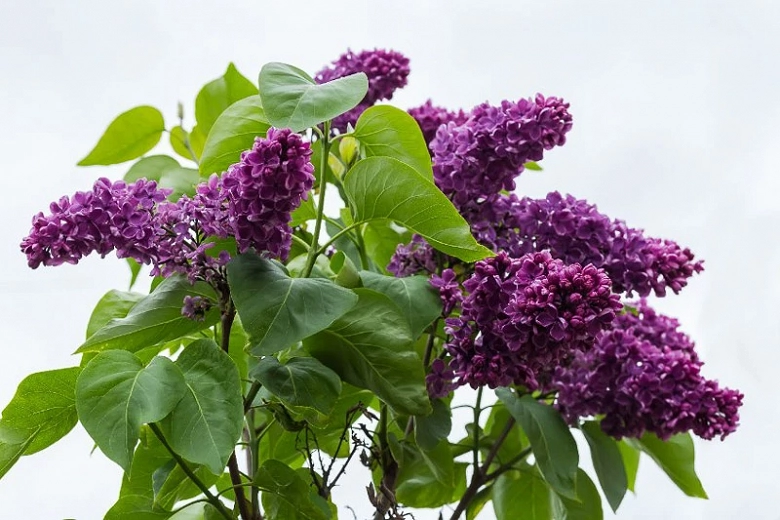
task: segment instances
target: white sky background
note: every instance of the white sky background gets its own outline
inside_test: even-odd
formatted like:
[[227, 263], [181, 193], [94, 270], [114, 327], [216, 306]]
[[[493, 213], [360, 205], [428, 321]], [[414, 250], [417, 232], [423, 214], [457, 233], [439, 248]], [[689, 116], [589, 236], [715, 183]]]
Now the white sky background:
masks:
[[[392, 102], [406, 109], [429, 98], [452, 109], [542, 93], [561, 96], [570, 102], [575, 124], [565, 147], [551, 151], [543, 162], [544, 172], [527, 172], [518, 179], [518, 192], [541, 197], [553, 188], [596, 203], [603, 212], [690, 247], [707, 265], [682, 293], [657, 302], [657, 307], [679, 317], [706, 361], [705, 374], [745, 393], [741, 430], [725, 441], [697, 442], [698, 470], [711, 500], [685, 498], [647, 458], [641, 464], [636, 496], [628, 496], [618, 517], [644, 519], [777, 519], [779, 451], [775, 441], [780, 425], [776, 400], [780, 274], [778, 153], [780, 4], [772, 2], [665, 1], [645, 2], [459, 1], [327, 2], [6, 0], [0, 3], [0, 168], [6, 201], [0, 207], [4, 229], [0, 243], [0, 321], [3, 337], [0, 371], [0, 407], [9, 402], [19, 381], [29, 373], [74, 365], [78, 359], [69, 355], [81, 342], [92, 307], [109, 288], [126, 288], [127, 269], [121, 260], [91, 258], [76, 266], [29, 270], [17, 244], [30, 228], [30, 217], [63, 194], [89, 188], [98, 175], [121, 176], [127, 168], [75, 168], [114, 117], [135, 105], [150, 104], [164, 110], [170, 129], [175, 123], [176, 101], [184, 101], [190, 125], [195, 95], [202, 84], [222, 74], [230, 60], [252, 80], [266, 61], [286, 61], [313, 73], [348, 48], [391, 47], [410, 56], [412, 72], [408, 86]], [[120, 469], [100, 454], [88, 455], [93, 444], [80, 426], [64, 440], [43, 453], [23, 458], [0, 483], [0, 519], [100, 519], [119, 493]], [[362, 479], [350, 479], [338, 491], [337, 500], [366, 512]], [[432, 512], [416, 518], [437, 518]]]

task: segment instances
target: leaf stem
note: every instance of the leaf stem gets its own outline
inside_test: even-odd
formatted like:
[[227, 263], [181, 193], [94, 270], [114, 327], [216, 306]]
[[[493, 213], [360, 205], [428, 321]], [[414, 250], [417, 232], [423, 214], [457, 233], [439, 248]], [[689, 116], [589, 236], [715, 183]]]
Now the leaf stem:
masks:
[[199, 479], [183, 459], [172, 448], [165, 438], [162, 432], [156, 424], [150, 422], [149, 426], [151, 430], [160, 441], [183, 471], [187, 476], [198, 488], [204, 495], [209, 502], [219, 511], [222, 516], [228, 520], [233, 520], [232, 516], [221, 501], [209, 491], [208, 487]]
[[309, 250], [306, 263], [302, 275], [305, 278], [309, 277], [313, 269], [317, 256], [320, 254], [318, 244], [323, 219], [327, 181], [326, 176], [327, 166], [327, 162], [330, 151], [329, 135], [330, 133], [330, 121], [326, 121], [323, 126], [323, 131], [321, 139], [322, 145], [320, 166], [319, 173], [319, 184], [320, 190], [317, 208], [317, 216], [311, 246]]

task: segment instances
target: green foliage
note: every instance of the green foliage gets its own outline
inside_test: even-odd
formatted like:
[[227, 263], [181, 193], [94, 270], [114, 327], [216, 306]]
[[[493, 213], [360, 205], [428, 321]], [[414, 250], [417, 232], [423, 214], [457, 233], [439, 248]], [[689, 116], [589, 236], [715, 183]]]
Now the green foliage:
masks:
[[617, 442], [622, 458], [627, 478], [627, 488], [633, 492], [634, 491], [635, 483], [639, 465], [640, 455], [641, 451], [631, 446], [624, 439]]
[[160, 111], [150, 106], [139, 106], [121, 114], [110, 124], [97, 144], [89, 154], [78, 163], [79, 166], [104, 165], [119, 164], [139, 157], [148, 152], [157, 145], [165, 128], [164, 120]]
[[195, 185], [201, 180], [197, 170], [182, 167], [174, 158], [163, 155], [155, 155], [143, 158], [136, 162], [125, 175], [124, 180], [129, 183], [133, 182], [141, 178], [157, 181], [158, 185], [163, 188], [172, 189], [169, 199], [173, 201], [177, 200], [183, 195], [192, 196], [195, 192]]
[[199, 129], [204, 135], [208, 135], [218, 117], [229, 107], [238, 101], [258, 93], [257, 89], [253, 83], [242, 75], [231, 62], [224, 75], [206, 84], [197, 95], [195, 103], [195, 114]]
[[570, 497], [562, 495], [552, 495], [553, 517], [568, 520], [603, 520], [603, 514], [601, 498], [595, 485], [589, 477], [582, 469], [578, 469], [576, 477], [576, 497]]
[[550, 406], [539, 402], [527, 395], [519, 399], [510, 389], [498, 388], [496, 394], [527, 435], [538, 467], [544, 478], [556, 492], [565, 497], [576, 499], [575, 485], [579, 458], [576, 444], [567, 426], [556, 410]]
[[204, 339], [192, 343], [184, 350], [175, 363], [183, 375], [185, 387], [182, 397], [160, 424], [167, 440], [176, 452], [189, 461], [205, 465], [215, 475], [221, 474], [241, 434], [243, 423], [243, 408], [242, 389], [237, 368], [228, 355], [211, 340]]
[[304, 345], [312, 355], [334, 371], [345, 381], [355, 386], [371, 390], [381, 399], [401, 414], [426, 415], [431, 411], [424, 380], [422, 363], [414, 349], [410, 330], [406, 319], [399, 308], [388, 297], [368, 289], [355, 289], [359, 299], [356, 306], [338, 319], [328, 328], [305, 341]]
[[314, 279], [291, 278], [282, 267], [271, 261], [247, 253], [233, 260], [228, 268], [228, 278], [235, 304], [245, 329], [250, 336], [252, 354], [257, 355], [269, 355], [284, 349], [326, 328], [355, 305], [359, 298], [353, 293], [325, 279]]
[[282, 365], [275, 357], [268, 356], [262, 359], [252, 371], [252, 376], [268, 390], [288, 406], [311, 408], [325, 415], [329, 414], [332, 410], [341, 393], [342, 387], [339, 376], [314, 358], [304, 357], [294, 357]]
[[343, 182], [344, 190], [353, 209], [356, 222], [368, 222], [380, 219], [392, 220], [422, 236], [436, 249], [467, 262], [473, 262], [491, 255], [490, 251], [476, 242], [467, 223], [445, 195], [433, 184], [425, 179], [411, 167], [395, 159], [387, 157], [371, 157], [360, 161], [346, 174]]
[[426, 179], [433, 183], [433, 175], [431, 157], [419, 126], [413, 117], [406, 112], [395, 107], [387, 105], [380, 105], [369, 108], [363, 112], [357, 122], [353, 136], [359, 141], [365, 157], [382, 156], [394, 158], [410, 166]]
[[79, 420], [104, 454], [128, 471], [131, 465], [133, 451], [137, 442], [141, 425], [161, 420], [173, 410], [185, 391], [185, 382], [180, 370], [167, 358], [157, 357], [146, 367], [134, 354], [121, 350], [111, 350], [99, 354], [89, 362], [78, 377], [75, 394]]
[[547, 482], [533, 471], [525, 470], [508, 472], [500, 476], [493, 487], [492, 496], [493, 507], [497, 520], [548, 520], [552, 519], [551, 492]]
[[383, 294], [392, 300], [401, 310], [407, 319], [413, 339], [418, 338], [427, 327], [442, 314], [442, 304], [439, 296], [426, 277], [420, 276], [414, 276], [399, 278], [381, 275], [364, 271], [359, 274], [364, 286]]
[[207, 313], [204, 321], [194, 321], [182, 315], [182, 303], [185, 295], [195, 295], [215, 301], [217, 295], [207, 283], [199, 282], [193, 286], [182, 276], [172, 276], [164, 281], [150, 294], [134, 305], [125, 317], [113, 319], [92, 334], [77, 351], [78, 353], [118, 349], [136, 352], [147, 347], [161, 344], [204, 329], [216, 323], [219, 319], [219, 310], [215, 307]]
[[355, 107], [364, 97], [368, 88], [368, 82], [365, 74], [359, 73], [337, 79], [318, 86], [311, 77], [303, 71], [293, 66], [281, 63], [270, 63], [263, 66], [259, 76], [260, 95], [269, 121], [275, 126], [281, 128], [289, 128], [297, 132], [307, 129], [342, 114]]
[[694, 464], [694, 445], [689, 433], [676, 435], [666, 441], [662, 441], [651, 433], [647, 433], [639, 439], [625, 439], [629, 445], [649, 455], [677, 486], [682, 491], [688, 496], [707, 499], [708, 497], [695, 471]]
[[263, 492], [262, 498], [268, 520], [286, 520], [290, 519], [313, 520], [327, 520], [331, 518], [330, 510], [326, 501], [317, 495], [315, 491], [292, 469], [282, 462], [271, 459], [264, 462], [255, 476], [255, 482]]
[[593, 465], [599, 480], [602, 489], [613, 511], [617, 510], [628, 488], [628, 481], [622, 456], [617, 442], [602, 431], [599, 423], [595, 421], [588, 421], [583, 424], [581, 428], [590, 448]]
[[204, 144], [199, 168], [202, 176], [207, 176], [213, 173], [220, 173], [227, 170], [229, 166], [239, 161], [241, 152], [252, 148], [256, 137], [265, 137], [270, 125], [265, 116], [259, 95], [251, 95], [231, 105], [219, 115], [212, 127]]

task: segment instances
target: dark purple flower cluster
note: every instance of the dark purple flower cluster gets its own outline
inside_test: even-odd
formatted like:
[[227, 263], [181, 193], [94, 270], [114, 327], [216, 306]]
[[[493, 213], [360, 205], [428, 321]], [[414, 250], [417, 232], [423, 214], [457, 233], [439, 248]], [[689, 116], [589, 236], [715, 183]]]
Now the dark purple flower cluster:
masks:
[[143, 179], [129, 185], [121, 181], [113, 182], [103, 177], [94, 183], [92, 191], [78, 192], [71, 197], [64, 197], [50, 205], [50, 215], [39, 213], [33, 217], [31, 233], [21, 242], [21, 248], [27, 257], [29, 266], [34, 269], [41, 265], [54, 266], [66, 263], [75, 264], [82, 258], [95, 251], [103, 257], [115, 249], [120, 258], [133, 258], [142, 263], [149, 263], [154, 256], [154, 247], [157, 233], [153, 220], [155, 206], [164, 200], [171, 191], [158, 188], [156, 182]]
[[604, 269], [612, 281], [615, 291], [646, 296], [652, 292], [659, 296], [665, 295], [667, 287], [677, 293], [686, 285], [689, 277], [703, 270], [702, 261], [695, 261], [690, 249], [684, 249], [672, 241], [646, 237], [642, 230], [627, 227], [623, 221], [611, 219], [598, 211], [596, 206], [567, 194], [564, 198], [559, 192], [550, 192], [545, 199], [518, 198], [515, 194], [495, 196], [481, 202], [470, 202], [462, 208], [463, 215], [470, 223], [475, 237], [482, 243], [494, 250], [504, 250], [516, 257], [534, 251], [549, 250], [553, 256], [567, 263], [593, 264]]
[[228, 210], [229, 222], [241, 253], [253, 247], [259, 251], [268, 251], [272, 256], [285, 259], [289, 252], [292, 231], [289, 225], [291, 212], [300, 205], [302, 199], [306, 197], [314, 182], [313, 167], [310, 161], [312, 151], [309, 143], [303, 141], [302, 137], [288, 129], [277, 130], [271, 127], [266, 138], [257, 138], [252, 149], [243, 153], [240, 162], [230, 167], [222, 178], [222, 187], [229, 202]]
[[434, 249], [419, 235], [414, 234], [409, 244], [398, 244], [396, 251], [387, 267], [387, 271], [398, 277], [410, 276], [419, 273], [435, 273], [437, 266]]
[[408, 110], [408, 113], [416, 120], [420, 127], [424, 137], [426, 144], [430, 145], [436, 135], [438, 128], [451, 122], [458, 126], [462, 125], [468, 119], [468, 115], [461, 109], [456, 112], [434, 105], [429, 98], [423, 105]]
[[656, 314], [643, 302], [639, 302], [640, 315], [625, 314], [615, 321], [615, 329], [602, 334], [592, 349], [578, 354], [571, 366], [558, 368], [552, 385], [559, 391], [557, 405], [565, 418], [574, 425], [580, 418], [602, 415], [601, 428], [612, 437], [639, 437], [649, 430], [663, 440], [682, 432], [691, 431], [704, 439], [723, 438], [737, 429], [739, 418], [738, 410], [744, 396], [738, 391], [720, 387], [716, 381], [705, 379], [700, 373], [702, 364], [693, 353], [693, 343], [677, 330], [677, 321]]
[[337, 117], [332, 122], [333, 128], [343, 131], [347, 128], [347, 124], [354, 125], [362, 112], [379, 101], [392, 99], [394, 92], [407, 84], [407, 79], [410, 72], [409, 59], [402, 54], [391, 50], [375, 49], [353, 53], [350, 49], [342, 55], [329, 66], [320, 71], [314, 78], [317, 83], [322, 84], [342, 77], [361, 72], [365, 73], [368, 79], [368, 90], [366, 95], [359, 105], [348, 112]]
[[199, 296], [192, 296], [188, 295], [184, 297], [182, 311], [182, 315], [194, 321], [204, 321], [206, 314], [212, 307], [212, 302], [206, 298]]
[[430, 284], [439, 291], [443, 307], [442, 316], [449, 316], [455, 308], [463, 301], [463, 295], [461, 287], [457, 279], [456, 273], [451, 269], [445, 269], [440, 276], [436, 274], [431, 275]]
[[617, 310], [621, 308], [619, 297], [611, 292], [610, 281], [603, 271], [592, 266], [568, 265], [544, 252], [531, 254], [515, 259], [501, 251], [497, 256], [477, 263], [474, 274], [463, 283], [468, 295], [463, 299], [461, 317], [447, 319], [447, 332], [453, 337], [446, 347], [453, 359], [452, 366], [461, 384], [467, 383], [474, 387], [486, 385], [492, 388], [516, 384], [535, 389], [546, 387], [555, 367], [567, 363], [577, 351], [588, 350], [600, 332], [610, 326]]
[[544, 151], [565, 143], [565, 136], [572, 127], [572, 118], [568, 111], [569, 105], [562, 100], [554, 97], [546, 98], [540, 94], [532, 99], [522, 99], [517, 102], [503, 101], [500, 106], [492, 106], [486, 103], [479, 105], [472, 110], [467, 121], [460, 125], [453, 122], [439, 128], [430, 146], [433, 153], [435, 182], [458, 206], [498, 194], [502, 190], [514, 190], [515, 184], [514, 179], [522, 172], [527, 161], [542, 160]]
[[430, 371], [426, 377], [426, 382], [428, 393], [431, 398], [444, 398], [459, 386], [454, 383], [455, 373], [448, 364], [444, 360], [437, 358], [432, 362]]

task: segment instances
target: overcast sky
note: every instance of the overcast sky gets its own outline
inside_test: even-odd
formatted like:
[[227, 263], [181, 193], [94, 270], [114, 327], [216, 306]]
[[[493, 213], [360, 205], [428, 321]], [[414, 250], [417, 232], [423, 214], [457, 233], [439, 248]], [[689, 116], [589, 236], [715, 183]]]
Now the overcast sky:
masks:
[[[77, 364], [70, 354], [80, 344], [94, 303], [110, 288], [126, 288], [126, 267], [120, 260], [91, 258], [76, 266], [29, 270], [17, 244], [30, 228], [30, 217], [63, 194], [90, 187], [97, 176], [121, 177], [127, 166], [75, 168], [116, 114], [143, 103], [159, 107], [173, 127], [177, 100], [183, 101], [191, 124], [193, 99], [202, 84], [222, 74], [230, 60], [251, 79], [267, 61], [286, 61], [313, 73], [348, 48], [393, 47], [411, 58], [409, 85], [392, 102], [401, 107], [413, 106], [429, 98], [452, 109], [536, 94], [563, 96], [570, 103], [575, 123], [566, 146], [551, 152], [543, 162], [544, 172], [527, 172], [518, 180], [518, 192], [538, 196], [555, 189], [597, 203], [602, 211], [663, 238], [673, 238], [706, 260], [706, 270], [680, 294], [657, 302], [656, 306], [679, 317], [706, 361], [705, 374], [745, 393], [741, 430], [725, 441], [697, 442], [698, 471], [711, 500], [686, 499], [648, 459], [642, 459], [636, 495], [627, 497], [618, 519], [777, 519], [779, 452], [775, 441], [780, 424], [775, 395], [779, 361], [780, 225], [779, 176], [780, 3], [700, 1], [608, 2], [581, 1], [425, 2], [418, 0], [331, 2], [5, 0], [0, 3], [0, 166], [6, 199], [0, 207], [4, 229], [0, 243], [0, 317], [4, 339], [0, 367], [0, 407], [10, 400], [19, 381], [29, 373]], [[22, 459], [0, 483], [0, 518], [99, 519], [118, 496], [120, 468], [98, 453], [90, 457], [92, 442], [79, 426], [67, 438], [44, 453]], [[366, 512], [362, 481], [354, 478], [338, 491], [337, 500]], [[492, 509], [479, 518], [492, 519]]]

